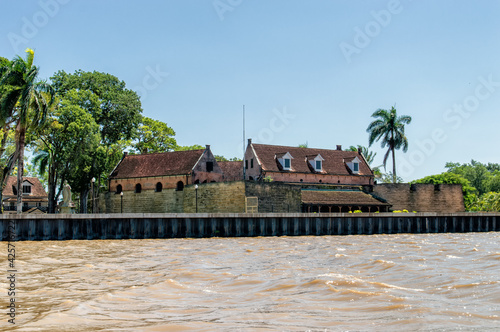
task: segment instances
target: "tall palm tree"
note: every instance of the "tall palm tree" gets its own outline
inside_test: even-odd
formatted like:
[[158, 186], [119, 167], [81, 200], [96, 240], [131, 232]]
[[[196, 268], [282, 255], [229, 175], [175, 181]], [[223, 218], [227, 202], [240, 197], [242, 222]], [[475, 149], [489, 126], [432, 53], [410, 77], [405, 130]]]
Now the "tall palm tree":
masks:
[[22, 179], [24, 171], [24, 155], [26, 132], [29, 129], [36, 129], [44, 123], [48, 109], [54, 100], [54, 95], [52, 87], [44, 81], [38, 81], [39, 67], [33, 65], [34, 55], [34, 51], [30, 49], [26, 49], [26, 60], [19, 56], [3, 67], [1, 71], [0, 85], [9, 84], [9, 93], [3, 95], [0, 104], [0, 118], [10, 114], [16, 121], [16, 149], [15, 156], [18, 162], [17, 179], [17, 213], [22, 213]]
[[396, 183], [397, 178], [396, 171], [395, 150], [402, 148], [405, 153], [408, 149], [408, 141], [405, 132], [405, 124], [410, 124], [412, 119], [411, 117], [406, 115], [398, 116], [396, 110], [393, 106], [389, 111], [382, 109], [376, 110], [371, 116], [377, 119], [370, 123], [367, 129], [369, 136], [369, 147], [374, 143], [372, 142], [382, 140], [381, 145], [383, 149], [388, 145], [388, 150], [384, 156], [383, 163], [385, 169], [386, 163], [389, 155], [392, 151], [393, 170], [392, 175], [393, 179], [393, 183]]

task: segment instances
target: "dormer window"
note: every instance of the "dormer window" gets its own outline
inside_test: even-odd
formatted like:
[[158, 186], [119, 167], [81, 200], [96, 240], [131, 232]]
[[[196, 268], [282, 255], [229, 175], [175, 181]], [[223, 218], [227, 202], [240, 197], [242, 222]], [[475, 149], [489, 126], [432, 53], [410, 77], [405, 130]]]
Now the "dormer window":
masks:
[[276, 157], [280, 163], [284, 171], [285, 170], [291, 170], [291, 161], [293, 158], [289, 152], [285, 153], [277, 154]]
[[31, 194], [31, 186], [29, 185], [23, 185], [23, 194]]
[[324, 160], [320, 154], [316, 155], [307, 156], [307, 160], [308, 160], [312, 169], [317, 172], [322, 172], [323, 170], [322, 163]]
[[357, 174], [359, 173], [359, 169], [361, 160], [356, 157], [350, 162], [347, 162], [347, 166], [348, 166], [353, 174]]
[[22, 191], [23, 195], [31, 195], [32, 191], [32, 184], [26, 181], [22, 184]]

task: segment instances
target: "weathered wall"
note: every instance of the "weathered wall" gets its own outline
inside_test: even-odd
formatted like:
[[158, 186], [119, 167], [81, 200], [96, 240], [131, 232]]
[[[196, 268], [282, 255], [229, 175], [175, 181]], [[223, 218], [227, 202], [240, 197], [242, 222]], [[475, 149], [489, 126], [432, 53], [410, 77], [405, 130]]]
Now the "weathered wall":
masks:
[[196, 196], [198, 197], [197, 201], [198, 211], [200, 213], [238, 213], [245, 212], [245, 198], [244, 181], [238, 181], [236, 182], [229, 182], [213, 183], [199, 184], [198, 189], [196, 194], [195, 186], [189, 186], [185, 187], [184, 191], [183, 212], [188, 213], [196, 212]]
[[272, 212], [301, 212], [301, 191], [300, 186], [278, 183], [266, 183], [246, 182], [246, 187], [245, 191], [246, 197], [258, 197], [258, 209], [259, 213]]
[[168, 238], [183, 237], [191, 238], [202, 237], [277, 236], [385, 234], [402, 233], [485, 232], [500, 231], [500, 214], [478, 213], [439, 214], [433, 213], [333, 214], [324, 213], [312, 214], [302, 214], [296, 213], [284, 214], [275, 213], [271, 214], [138, 214], [112, 215], [28, 215], [0, 216], [0, 241], [37, 240], [67, 240]]
[[198, 185], [198, 189], [193, 185], [186, 186], [182, 192], [174, 189], [166, 189], [161, 192], [156, 192], [152, 190], [143, 190], [140, 194], [124, 190], [123, 205], [119, 194], [109, 193], [105, 195], [106, 206], [103, 212], [108, 213], [119, 213], [123, 207], [123, 213], [195, 213], [197, 208], [199, 213], [244, 213], [246, 197], [259, 197], [259, 212], [301, 212], [301, 192], [299, 186], [277, 183], [260, 183], [236, 181], [232, 182], [204, 183]]
[[331, 184], [354, 185], [368, 185], [372, 184], [372, 177], [370, 176], [355, 175], [349, 176], [339, 175], [317, 174], [310, 174], [289, 172], [264, 172], [263, 177], [270, 176], [275, 181], [282, 182], [286, 182], [316, 184]]
[[123, 191], [123, 205], [121, 195], [113, 193], [106, 193], [105, 197], [106, 205], [105, 213], [120, 213], [123, 208], [123, 213], [182, 213], [183, 197], [184, 199], [183, 191], [177, 191], [174, 189], [167, 189], [160, 192], [156, 192], [153, 190], [144, 190], [140, 193], [136, 193], [128, 191]]
[[401, 210], [405, 209], [409, 211], [426, 212], [443, 212], [452, 213], [465, 211], [463, 199], [462, 186], [455, 184], [443, 184], [439, 185], [427, 184], [415, 184], [411, 185], [407, 184], [378, 184], [373, 187], [373, 193], [382, 198], [392, 205], [392, 210]]
[[[198, 162], [193, 170], [193, 183], [199, 183], [222, 182], [222, 171], [210, 149], [210, 145], [207, 145], [207, 149]], [[212, 170], [210, 171], [207, 166], [208, 162], [212, 163]]]
[[190, 175], [177, 175], [175, 176], [147, 177], [145, 178], [118, 179], [114, 179], [110, 181], [109, 186], [111, 192], [116, 192], [118, 184], [122, 185], [122, 189], [124, 192], [129, 191], [134, 192], [136, 184], [141, 184], [142, 190], [154, 190], [158, 182], [162, 183], [163, 189], [167, 189], [176, 188], [179, 181], [183, 182], [184, 185], [192, 181]]

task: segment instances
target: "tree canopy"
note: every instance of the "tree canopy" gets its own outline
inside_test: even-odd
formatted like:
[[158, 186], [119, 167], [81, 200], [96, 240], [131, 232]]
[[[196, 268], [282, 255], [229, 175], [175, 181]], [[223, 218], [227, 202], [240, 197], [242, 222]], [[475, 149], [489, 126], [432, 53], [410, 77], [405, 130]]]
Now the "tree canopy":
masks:
[[142, 117], [136, 133], [136, 138], [131, 145], [140, 154], [173, 151], [177, 148], [177, 143], [174, 137], [175, 133], [173, 129], [169, 127], [166, 123], [143, 116]]

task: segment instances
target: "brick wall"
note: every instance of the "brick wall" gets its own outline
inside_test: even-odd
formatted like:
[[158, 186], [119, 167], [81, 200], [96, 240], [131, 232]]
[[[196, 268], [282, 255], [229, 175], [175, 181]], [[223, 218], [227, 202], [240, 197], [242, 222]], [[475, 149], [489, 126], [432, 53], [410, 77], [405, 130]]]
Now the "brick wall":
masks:
[[114, 179], [110, 181], [109, 186], [111, 192], [116, 192], [119, 184], [121, 185], [124, 192], [130, 191], [134, 192], [137, 184], [141, 184], [142, 190], [145, 191], [150, 190], [154, 190], [158, 182], [162, 184], [163, 189], [169, 189], [176, 188], [179, 181], [183, 182], [184, 185], [186, 185], [188, 181], [191, 182], [191, 176], [187, 175], [178, 175], [174, 176], [168, 176], [152, 177], [140, 178], [118, 179]]
[[392, 206], [392, 210], [401, 210], [405, 209], [409, 211], [426, 212], [442, 212], [449, 213], [465, 211], [463, 199], [462, 186], [455, 184], [443, 184], [439, 185], [427, 184], [378, 184], [373, 187], [373, 194], [387, 200]]
[[[239, 181], [235, 182], [229, 182], [211, 183], [199, 184], [197, 192], [198, 201], [197, 204], [199, 213], [241, 213], [245, 212], [245, 187], [243, 181]], [[194, 186], [187, 186], [184, 190], [183, 212], [188, 213], [192, 213], [196, 211], [196, 191]]]
[[372, 177], [368, 176], [360, 176], [354, 175], [350, 176], [336, 175], [314, 174], [308, 174], [288, 172], [265, 172], [264, 176], [270, 176], [274, 181], [281, 182], [307, 183], [320, 184], [332, 184], [355, 185], [370, 185], [372, 182]]
[[275, 212], [301, 212], [301, 191], [300, 186], [278, 183], [268, 183], [246, 182], [246, 197], [258, 197], [258, 213]]
[[[184, 196], [183, 191], [177, 191], [174, 189], [167, 189], [160, 192], [156, 192], [153, 190], [144, 190], [140, 193], [129, 192], [124, 192], [123, 199], [123, 213], [181, 213], [182, 211], [183, 200]], [[105, 213], [121, 213], [122, 204], [121, 195], [112, 192], [105, 195], [106, 207]]]

